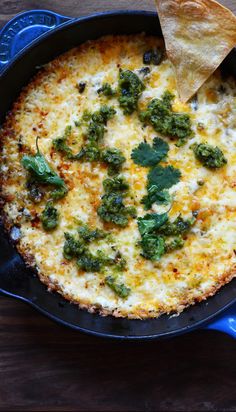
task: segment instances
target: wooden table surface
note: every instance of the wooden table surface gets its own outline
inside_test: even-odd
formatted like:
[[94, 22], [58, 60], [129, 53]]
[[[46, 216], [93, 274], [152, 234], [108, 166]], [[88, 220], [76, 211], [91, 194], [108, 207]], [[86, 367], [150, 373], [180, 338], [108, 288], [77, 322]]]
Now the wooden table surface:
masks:
[[[33, 411], [179, 411], [236, 411], [236, 341], [226, 335], [215, 332], [200, 331], [167, 341], [147, 343], [125, 343], [108, 341], [83, 335], [57, 325], [42, 316], [26, 305], [5, 297], [0, 297], [0, 411], [22, 410]], [[50, 9], [71, 16], [85, 15], [91, 12], [114, 9], [138, 9], [155, 10], [154, 1], [150, 0], [41, 0], [0, 0], [0, 27], [16, 14], [24, 10], [41, 8]], [[236, 0], [225, 0], [221, 2], [236, 12]]]

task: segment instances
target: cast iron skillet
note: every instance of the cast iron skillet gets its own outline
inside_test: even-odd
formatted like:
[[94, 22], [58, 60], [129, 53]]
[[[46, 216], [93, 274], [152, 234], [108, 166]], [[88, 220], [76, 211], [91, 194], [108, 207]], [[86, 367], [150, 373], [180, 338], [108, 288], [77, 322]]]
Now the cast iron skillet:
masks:
[[[217, 294], [205, 302], [194, 306], [184, 311], [181, 315], [174, 317], [163, 316], [158, 319], [141, 321], [137, 320], [117, 319], [110, 316], [105, 318], [98, 315], [93, 315], [81, 310], [75, 305], [69, 303], [57, 294], [47, 292], [45, 287], [31, 270], [27, 269], [20, 256], [9, 242], [8, 237], [0, 226], [0, 291], [5, 294], [27, 302], [52, 319], [62, 324], [78, 330], [99, 336], [126, 339], [148, 339], [170, 337], [201, 327], [214, 320], [208, 327], [226, 332], [236, 337], [236, 306], [232, 307], [236, 300], [236, 280], [227, 285]], [[141, 11], [119, 11], [111, 13], [103, 13], [73, 20], [46, 10], [35, 10], [18, 15], [5, 26], [0, 34], [0, 68], [2, 72], [0, 76], [0, 123], [4, 120], [5, 115], [22, 88], [37, 70], [39, 66], [49, 61], [59, 54], [89, 39], [94, 39], [107, 34], [127, 34], [143, 32], [161, 36], [161, 31], [157, 15], [153, 13]], [[234, 51], [224, 63], [224, 69], [233, 72], [236, 67], [236, 52]]]

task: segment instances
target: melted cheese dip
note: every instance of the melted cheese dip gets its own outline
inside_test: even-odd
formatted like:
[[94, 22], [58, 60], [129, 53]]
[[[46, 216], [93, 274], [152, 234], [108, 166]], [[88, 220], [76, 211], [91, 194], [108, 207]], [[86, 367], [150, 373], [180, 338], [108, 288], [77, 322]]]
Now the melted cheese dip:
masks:
[[[219, 73], [215, 73], [199, 92], [196, 101], [183, 105], [177, 97], [175, 76], [170, 62], [166, 59], [158, 66], [150, 66], [151, 72], [145, 81], [146, 88], [139, 101], [139, 108], [144, 110], [151, 99], [160, 97], [166, 89], [175, 95], [173, 111], [190, 113], [194, 135], [182, 148], [175, 147], [175, 142], [162, 136], [170, 145], [168, 163], [179, 169], [182, 175], [179, 183], [169, 190], [175, 199], [169, 215], [172, 220], [182, 213], [184, 218], [190, 218], [194, 209], [199, 211], [197, 221], [187, 236], [183, 249], [164, 255], [158, 263], [142, 258], [139, 243], [140, 237], [136, 219], [131, 219], [126, 229], [103, 223], [96, 213], [103, 193], [102, 181], [107, 177], [107, 168], [99, 163], [70, 161], [52, 148], [52, 140], [63, 135], [66, 126], [72, 125], [72, 133], [68, 143], [76, 153], [81, 147], [85, 128], [74, 126], [86, 110], [93, 112], [105, 104], [115, 107], [117, 113], [108, 123], [103, 144], [122, 150], [126, 160], [121, 172], [129, 182], [131, 190], [125, 202], [137, 208], [139, 217], [146, 213], [140, 203], [141, 199], [146, 193], [147, 168], [136, 165], [131, 159], [131, 150], [145, 139], [149, 144], [157, 134], [151, 126], [143, 127], [136, 112], [131, 115], [124, 115], [115, 96], [110, 99], [98, 95], [97, 91], [105, 81], [116, 89], [118, 82], [119, 67], [137, 72], [143, 65], [142, 58], [144, 52], [155, 46], [162, 46], [162, 41], [156, 37], [136, 36], [111, 36], [87, 43], [61, 56], [46, 66], [23, 91], [7, 119], [1, 134], [2, 145], [1, 164], [2, 196], [4, 200], [3, 213], [8, 230], [17, 225], [21, 231], [21, 237], [17, 247], [28, 263], [36, 268], [42, 281], [69, 299], [92, 311], [98, 310], [102, 314], [110, 314], [135, 318], [156, 317], [163, 313], [180, 312], [187, 306], [214, 294], [216, 290], [235, 276], [236, 203], [236, 85], [233, 79], [222, 80]], [[113, 246], [120, 251], [127, 262], [127, 266], [118, 279], [132, 290], [126, 300], [119, 297], [104, 283], [104, 273], [87, 273], [79, 270], [74, 260], [68, 262], [63, 256], [64, 232], [76, 233], [78, 219], [94, 227], [111, 231], [111, 237], [91, 244], [91, 251], [102, 250], [111, 255]], [[68, 195], [55, 203], [60, 215], [58, 229], [46, 233], [38, 219], [45, 207], [45, 200], [36, 205], [30, 201], [25, 184], [27, 173], [21, 164], [22, 152], [35, 153], [35, 140], [39, 136], [40, 151], [65, 181], [69, 189]], [[197, 161], [190, 147], [195, 142], [205, 142], [221, 148], [228, 161], [226, 166], [218, 170], [209, 170]], [[81, 95], [75, 86], [80, 82], [86, 82], [85, 90]], [[161, 214], [161, 207], [156, 205], [152, 210]], [[204, 181], [205, 185], [199, 186], [198, 181]]]

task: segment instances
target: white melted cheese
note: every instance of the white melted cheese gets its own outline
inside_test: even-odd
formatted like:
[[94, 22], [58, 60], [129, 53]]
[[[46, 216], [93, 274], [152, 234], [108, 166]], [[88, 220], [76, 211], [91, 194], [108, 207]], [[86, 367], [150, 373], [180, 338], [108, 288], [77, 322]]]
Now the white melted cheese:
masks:
[[[139, 216], [146, 214], [139, 200], [146, 194], [147, 169], [133, 163], [130, 156], [132, 149], [145, 139], [149, 142], [157, 135], [151, 126], [143, 128], [136, 113], [125, 117], [115, 98], [108, 99], [98, 95], [97, 91], [105, 81], [110, 83], [113, 88], [117, 87], [119, 68], [134, 70], [137, 74], [142, 65], [143, 51], [161, 43], [157, 38], [140, 35], [131, 37], [107, 37], [72, 50], [48, 65], [22, 93], [3, 131], [4, 139], [1, 170], [3, 177], [3, 194], [7, 200], [3, 210], [12, 225], [21, 225], [22, 238], [18, 246], [20, 251], [34, 256], [39, 271], [44, 277], [44, 281], [56, 285], [64, 296], [83, 305], [102, 308], [104, 313], [139, 318], [157, 316], [163, 312], [181, 311], [184, 307], [213, 293], [227, 278], [226, 274], [235, 265], [236, 213], [236, 137], [235, 106], [236, 86], [234, 80], [222, 81], [218, 72], [198, 92], [198, 101], [193, 104], [182, 104], [177, 97], [175, 77], [170, 62], [165, 59], [160, 66], [151, 66], [151, 74], [145, 79], [146, 88], [140, 99], [139, 105], [142, 110], [152, 98], [159, 98], [167, 88], [175, 94], [174, 111], [190, 113], [195, 134], [182, 148], [177, 148], [173, 141], [163, 137], [170, 145], [168, 163], [180, 169], [182, 174], [181, 181], [170, 189], [173, 199], [170, 215], [173, 219], [181, 213], [186, 218], [191, 217], [193, 209], [199, 211], [197, 222], [187, 237], [184, 248], [162, 257], [161, 261], [154, 263], [143, 258], [138, 243], [140, 239], [136, 220], [131, 220], [127, 228], [108, 227], [113, 237], [108, 241], [102, 240], [91, 245], [91, 252], [101, 250], [114, 257], [113, 246], [127, 259], [127, 268], [118, 279], [132, 289], [128, 299], [119, 298], [104, 282], [104, 273], [84, 273], [78, 270], [75, 260], [67, 261], [63, 256], [64, 232], [76, 231], [76, 221], [81, 220], [93, 227], [103, 228], [103, 224], [97, 215], [96, 210], [100, 203], [103, 191], [102, 182], [107, 175], [107, 170], [99, 164], [95, 164], [66, 161], [61, 155], [52, 151], [52, 140], [63, 134], [66, 126], [72, 125], [73, 131], [70, 143], [75, 151], [81, 149], [85, 127], [75, 127], [74, 122], [79, 120], [85, 110], [96, 111], [103, 104], [113, 105], [118, 113], [108, 123], [104, 141], [105, 146], [120, 148], [127, 159], [122, 171], [131, 186], [131, 196], [127, 198], [127, 204], [135, 204]], [[30, 202], [25, 186], [26, 174], [20, 163], [21, 155], [17, 149], [20, 136], [22, 144], [35, 153], [35, 139], [39, 136], [40, 149], [52, 166], [62, 174], [70, 189], [68, 195], [56, 203], [60, 216], [60, 224], [54, 232], [46, 233], [37, 219], [45, 207], [45, 201], [35, 205]], [[206, 142], [218, 146], [223, 150], [228, 161], [227, 166], [216, 171], [207, 170], [196, 160], [190, 146], [197, 142]], [[83, 94], [79, 94], [76, 85], [82, 81], [87, 83]], [[26, 207], [33, 217], [32, 221], [21, 211]], [[154, 205], [152, 210], [158, 213], [163, 211], [160, 206]], [[14, 138], [7, 132], [9, 128], [13, 130]], [[225, 89], [224, 93], [219, 91], [222, 84]], [[203, 180], [205, 184], [200, 186], [198, 180]]]

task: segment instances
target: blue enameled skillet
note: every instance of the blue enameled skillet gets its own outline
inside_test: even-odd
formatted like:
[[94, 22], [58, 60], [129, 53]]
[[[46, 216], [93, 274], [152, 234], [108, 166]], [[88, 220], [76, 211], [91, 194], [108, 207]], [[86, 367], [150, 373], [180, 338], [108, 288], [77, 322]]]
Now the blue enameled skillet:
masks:
[[[111, 317], [103, 317], [79, 310], [77, 306], [66, 301], [58, 294], [49, 293], [34, 273], [26, 267], [23, 261], [0, 226], [0, 291], [5, 294], [27, 302], [52, 319], [62, 324], [78, 330], [99, 336], [126, 339], [140, 340], [169, 337], [190, 331], [197, 328], [206, 327], [223, 331], [236, 337], [236, 279], [224, 287], [213, 297], [204, 302], [189, 308], [176, 317], [163, 316], [159, 318], [142, 321], [138, 320], [118, 319]], [[0, 122], [2, 122], [19, 92], [41, 65], [51, 60], [59, 54], [89, 39], [94, 39], [107, 34], [127, 34], [145, 32], [149, 34], [161, 36], [161, 31], [157, 15], [153, 13], [141, 11], [118, 11], [110, 13], [104, 13], [76, 19], [72, 19], [44, 10], [35, 10], [18, 15], [3, 28], [0, 35]], [[236, 51], [233, 51], [222, 65], [222, 70], [236, 73]]]

